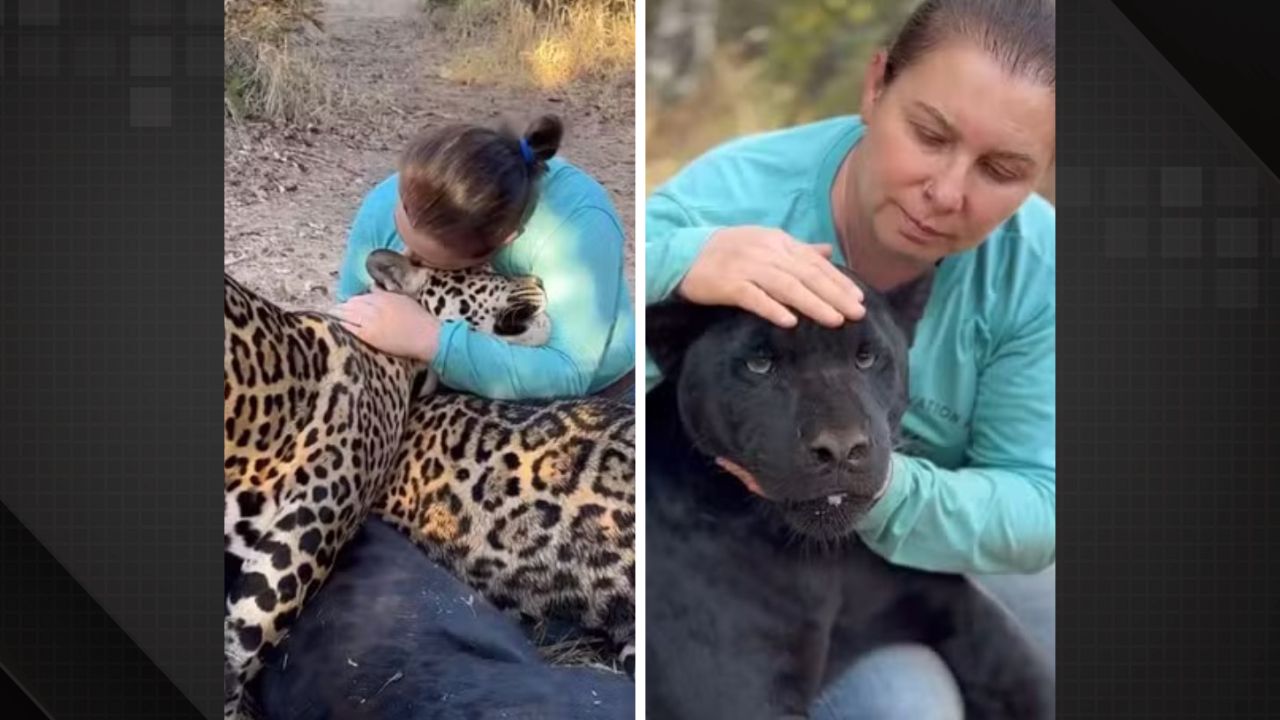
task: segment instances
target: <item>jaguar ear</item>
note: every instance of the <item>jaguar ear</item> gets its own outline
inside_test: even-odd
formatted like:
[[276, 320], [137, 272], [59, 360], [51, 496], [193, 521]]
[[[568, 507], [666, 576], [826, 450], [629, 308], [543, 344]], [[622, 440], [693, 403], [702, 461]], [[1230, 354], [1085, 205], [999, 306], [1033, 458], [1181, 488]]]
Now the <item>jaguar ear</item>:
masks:
[[935, 272], [931, 270], [924, 275], [897, 287], [884, 294], [893, 315], [895, 323], [901, 328], [907, 339], [908, 347], [914, 342], [915, 330], [924, 313], [932, 291]]
[[417, 290], [411, 286], [416, 269], [406, 256], [387, 249], [377, 249], [370, 253], [366, 260], [366, 270], [376, 285], [385, 291], [403, 294], [412, 294]]
[[677, 369], [687, 349], [693, 342], [716, 322], [735, 311], [731, 308], [697, 304], [675, 299], [669, 299], [647, 306], [646, 311], [646, 347], [662, 374], [668, 377]]

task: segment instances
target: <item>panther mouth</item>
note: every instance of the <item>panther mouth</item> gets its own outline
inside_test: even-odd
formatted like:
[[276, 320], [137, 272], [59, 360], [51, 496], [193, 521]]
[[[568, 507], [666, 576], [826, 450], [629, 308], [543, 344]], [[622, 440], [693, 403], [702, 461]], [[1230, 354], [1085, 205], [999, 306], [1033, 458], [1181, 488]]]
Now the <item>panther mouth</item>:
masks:
[[806, 537], [819, 541], [831, 541], [846, 537], [853, 529], [856, 522], [868, 512], [885, 493], [888, 483], [883, 483], [871, 494], [849, 491], [836, 492], [807, 499], [787, 500], [776, 504], [784, 520], [795, 531]]
[[862, 501], [867, 505], [873, 504], [881, 498], [887, 489], [887, 484], [883, 483], [878, 487], [875, 493], [868, 498], [846, 490], [840, 490], [804, 500], [781, 499], [770, 496], [751, 472], [735, 462], [718, 456], [715, 461], [720, 467], [736, 478], [752, 493], [766, 500], [780, 502], [789, 508], [821, 514], [843, 507], [848, 504]]
[[853, 525], [865, 510], [866, 504], [851, 498], [841, 498], [838, 504], [833, 502], [829, 496], [812, 500], [784, 503], [779, 509], [782, 519], [793, 531], [813, 540], [822, 541], [836, 540], [847, 535], [852, 530]]
[[854, 525], [881, 498], [888, 487], [888, 482], [878, 482], [875, 493], [859, 492], [854, 489], [835, 489], [848, 486], [850, 478], [840, 478], [842, 482], [829, 484], [827, 491], [803, 498], [781, 497], [764, 491], [764, 487], [751, 471], [724, 457], [716, 457], [716, 464], [733, 476], [753, 495], [769, 502], [794, 532], [818, 542], [837, 541], [851, 532]]

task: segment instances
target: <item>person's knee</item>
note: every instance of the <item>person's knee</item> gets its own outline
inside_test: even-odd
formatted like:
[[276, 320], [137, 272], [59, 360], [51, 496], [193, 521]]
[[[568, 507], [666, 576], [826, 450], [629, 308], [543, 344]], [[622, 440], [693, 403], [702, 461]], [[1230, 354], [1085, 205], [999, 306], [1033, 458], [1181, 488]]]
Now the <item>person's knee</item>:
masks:
[[1038, 573], [1027, 575], [985, 575], [975, 577], [976, 581], [1011, 613], [1045, 655], [1051, 666], [1055, 664], [1056, 650], [1056, 563]]
[[875, 650], [863, 657], [823, 693], [812, 709], [811, 720], [960, 720], [964, 717], [963, 702], [958, 685], [944, 661], [931, 649], [922, 645], [895, 645]]

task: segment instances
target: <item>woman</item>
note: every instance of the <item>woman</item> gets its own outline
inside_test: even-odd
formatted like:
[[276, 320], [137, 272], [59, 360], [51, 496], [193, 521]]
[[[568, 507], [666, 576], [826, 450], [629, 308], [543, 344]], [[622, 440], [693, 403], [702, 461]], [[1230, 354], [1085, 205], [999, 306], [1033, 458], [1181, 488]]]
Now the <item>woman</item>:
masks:
[[[427, 361], [448, 387], [494, 399], [534, 399], [609, 393], [629, 398], [634, 357], [634, 322], [629, 290], [624, 274], [623, 228], [604, 188], [583, 171], [556, 156], [564, 129], [556, 116], [543, 116], [518, 137], [509, 131], [457, 124], [419, 135], [403, 152], [397, 170], [368, 193], [353, 223], [339, 279], [337, 315], [353, 333], [383, 352]], [[532, 274], [543, 280], [553, 335], [544, 347], [521, 347], [473, 330], [460, 320], [440, 321], [410, 299], [374, 287], [364, 265], [370, 252], [383, 247], [404, 253], [426, 266], [455, 270], [489, 262], [500, 274]]]
[[[1055, 209], [1034, 192], [1055, 160], [1055, 21], [1053, 0], [928, 0], [919, 6], [887, 51], [877, 55], [866, 70], [861, 113], [732, 141], [700, 157], [654, 193], [646, 207], [646, 300], [651, 304], [676, 293], [694, 303], [737, 305], [788, 327], [798, 312], [832, 325], [862, 317], [861, 295], [829, 267], [846, 263], [880, 291], [890, 289], [936, 267], [935, 286], [911, 353], [912, 407], [904, 422], [913, 449], [894, 454], [889, 488], [858, 528], [863, 541], [892, 562], [921, 568], [974, 574], [1008, 604], [1053, 656], [1053, 570], [1056, 555], [1055, 344]], [[814, 717], [961, 718], [958, 690], [938, 657], [921, 647], [899, 646], [872, 653], [820, 698]], [[660, 378], [651, 359], [646, 372], [649, 388]]]

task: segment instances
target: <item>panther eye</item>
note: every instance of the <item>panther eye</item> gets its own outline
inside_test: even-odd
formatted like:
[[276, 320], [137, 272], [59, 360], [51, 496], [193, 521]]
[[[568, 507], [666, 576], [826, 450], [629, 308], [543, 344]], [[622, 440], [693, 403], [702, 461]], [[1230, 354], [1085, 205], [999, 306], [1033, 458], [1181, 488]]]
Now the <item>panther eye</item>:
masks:
[[760, 356], [751, 358], [746, 361], [746, 366], [749, 371], [758, 374], [767, 374], [773, 369], [773, 363], [771, 359], [767, 357]]
[[875, 354], [864, 348], [859, 350], [855, 357], [855, 364], [858, 369], [865, 370], [871, 367], [875, 362], [876, 358]]

